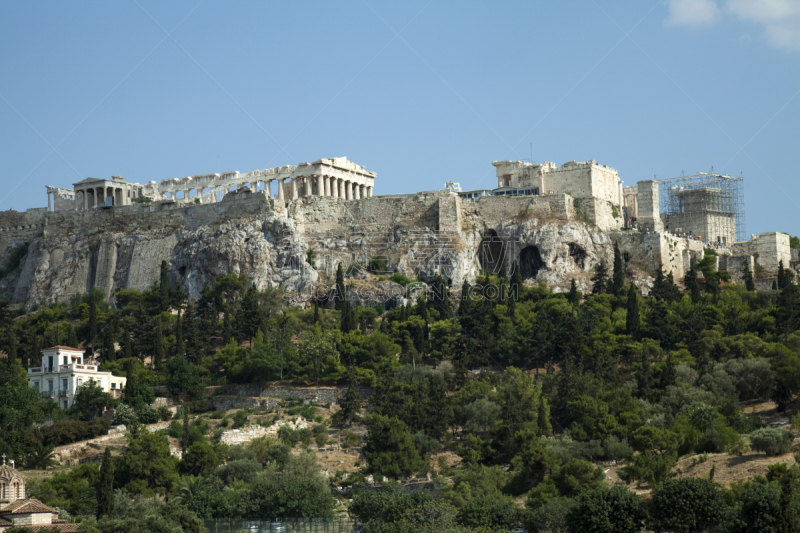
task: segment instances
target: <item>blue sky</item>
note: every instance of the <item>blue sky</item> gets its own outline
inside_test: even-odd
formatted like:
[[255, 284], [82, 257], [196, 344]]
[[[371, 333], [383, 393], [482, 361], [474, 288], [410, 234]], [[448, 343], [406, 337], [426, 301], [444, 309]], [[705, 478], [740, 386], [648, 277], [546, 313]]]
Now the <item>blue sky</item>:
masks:
[[433, 0], [327, 2], [153, 2], [149, 1], [45, 2], [0, 2], [0, 210], [46, 206], [45, 184], [66, 187], [82, 178], [120, 175], [137, 182], [232, 170], [246, 171], [343, 155], [377, 173], [375, 194], [435, 189], [452, 179], [467, 189], [494, 185], [492, 161], [533, 157], [534, 162], [596, 159], [617, 169], [625, 183], [712, 170], [746, 178], [747, 233], [778, 231], [800, 234], [800, 0], [736, 0], [477, 2]]

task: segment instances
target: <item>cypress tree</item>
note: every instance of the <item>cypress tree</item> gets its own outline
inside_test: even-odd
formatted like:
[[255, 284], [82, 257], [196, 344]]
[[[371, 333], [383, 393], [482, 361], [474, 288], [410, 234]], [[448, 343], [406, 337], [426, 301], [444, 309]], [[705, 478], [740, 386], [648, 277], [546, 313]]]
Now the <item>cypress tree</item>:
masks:
[[688, 292], [690, 295], [693, 303], [698, 303], [701, 298], [701, 293], [699, 283], [697, 276], [697, 272], [694, 266], [692, 266], [687, 273], [684, 279], [684, 284], [686, 288], [685, 293]]
[[94, 294], [90, 292], [89, 320], [89, 327], [88, 332], [89, 336], [89, 340], [94, 352], [95, 342], [98, 333], [97, 312], [96, 299]]
[[342, 333], [347, 333], [354, 330], [356, 327], [355, 313], [353, 308], [349, 300], [343, 300], [343, 307], [341, 311], [340, 326]]
[[786, 278], [784, 266], [782, 259], [779, 262], [777, 277], [777, 289], [779, 290], [784, 288], [786, 284]]
[[574, 277], [571, 281], [570, 291], [567, 295], [567, 299], [573, 306], [577, 306], [580, 301], [580, 295], [577, 289], [576, 279], [575, 281]]
[[509, 288], [510, 292], [513, 296], [513, 301], [518, 301], [520, 295], [522, 290], [523, 284], [523, 280], [518, 262], [515, 261], [513, 264], [513, 271]]
[[434, 278], [433, 284], [434, 288], [434, 296], [433, 307], [438, 310], [441, 320], [452, 318], [453, 312], [448, 283], [442, 276], [437, 274]]
[[742, 271], [742, 277], [747, 290], [747, 291], [752, 292], [755, 290], [755, 286], [753, 273], [749, 267], [749, 263], [745, 262]]
[[607, 292], [608, 282], [608, 270], [604, 261], [602, 261], [595, 266], [595, 273], [591, 280], [593, 283], [592, 290], [592, 294], [601, 294]]
[[223, 318], [223, 327], [222, 332], [224, 343], [227, 345], [233, 339], [231, 324], [229, 314], [227, 310], [225, 310]]
[[186, 340], [185, 351], [187, 356], [190, 360], [199, 359], [201, 349], [195, 317], [195, 312], [191, 300], [188, 300], [184, 314], [183, 329], [184, 327], [184, 336]]
[[470, 291], [471, 287], [468, 281], [465, 279], [462, 285], [461, 296], [459, 307], [459, 315], [464, 316], [469, 315], [471, 301], [470, 296]]
[[9, 327], [7, 331], [8, 338], [7, 355], [8, 362], [10, 366], [16, 365], [17, 355], [17, 350], [18, 344], [16, 338], [16, 333], [13, 328]]
[[354, 372], [350, 370], [348, 389], [344, 398], [340, 405], [341, 409], [334, 416], [335, 421], [341, 428], [346, 423], [351, 423], [358, 419], [358, 412], [360, 408], [360, 395], [357, 390]]
[[160, 315], [157, 315], [155, 319], [156, 324], [153, 348], [154, 365], [158, 368], [161, 364], [163, 362], [164, 356], [163, 333]]
[[114, 335], [114, 324], [110, 319], [106, 324], [103, 331], [103, 345], [104, 355], [107, 361], [112, 361], [116, 360], [116, 355]]
[[314, 324], [321, 324], [321, 322], [320, 307], [316, 301], [315, 300], [313, 304], [314, 306], [314, 313], [313, 320]]
[[632, 283], [629, 288], [627, 306], [626, 329], [628, 334], [635, 339], [638, 339], [640, 327], [640, 317], [638, 296], [634, 285]]
[[97, 486], [96, 490], [97, 508], [97, 519], [107, 516], [112, 517], [115, 509], [114, 500], [113, 482], [114, 478], [113, 473], [113, 465], [111, 457], [110, 448], [106, 447], [103, 457], [100, 472], [100, 482]]
[[773, 280], [772, 285], [772, 289], [773, 291], [777, 291], [778, 289], [778, 285], [776, 280]]
[[175, 348], [175, 356], [184, 356], [185, 353], [184, 348], [184, 344], [182, 322], [180, 308], [177, 315], [175, 330], [176, 341]]
[[346, 294], [344, 282], [344, 274], [341, 262], [339, 263], [337, 268], [336, 277], [336, 284], [334, 297], [335, 299], [335, 309], [339, 310], [343, 310], [343, 303], [346, 298]]
[[168, 268], [166, 260], [162, 260], [160, 267], [160, 279], [159, 290], [161, 302], [161, 306], [162, 310], [166, 309], [168, 305], [169, 295], [168, 272]]
[[77, 337], [74, 329], [71, 323], [68, 326], [68, 336], [67, 345], [72, 348], [77, 348], [78, 344]]
[[428, 317], [427, 306], [427, 293], [423, 290], [418, 298], [417, 303], [416, 310], [416, 314], [423, 318], [427, 322]]
[[123, 347], [123, 357], [127, 359], [131, 357], [132, 353], [132, 340], [130, 334], [130, 332], [126, 330], [123, 335], [124, 346]]
[[184, 402], [183, 409], [183, 430], [180, 441], [181, 449], [182, 453], [182, 457], [185, 457], [189, 446], [189, 435], [190, 431], [189, 422], [189, 404]]
[[622, 256], [616, 241], [614, 245], [613, 281], [612, 282], [611, 292], [615, 295], [619, 295], [624, 286], [624, 273]]

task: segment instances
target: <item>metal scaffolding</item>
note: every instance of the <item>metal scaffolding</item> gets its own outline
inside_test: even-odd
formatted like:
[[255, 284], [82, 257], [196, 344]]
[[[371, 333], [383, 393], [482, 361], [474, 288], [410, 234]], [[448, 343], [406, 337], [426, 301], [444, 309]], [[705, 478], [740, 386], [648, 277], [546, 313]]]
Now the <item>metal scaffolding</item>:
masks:
[[657, 180], [659, 189], [659, 209], [666, 230], [672, 233], [682, 233], [698, 236], [703, 240], [725, 244], [730, 244], [747, 240], [745, 221], [745, 208], [743, 184], [744, 177], [733, 178], [729, 176], [711, 172], [660, 180]]

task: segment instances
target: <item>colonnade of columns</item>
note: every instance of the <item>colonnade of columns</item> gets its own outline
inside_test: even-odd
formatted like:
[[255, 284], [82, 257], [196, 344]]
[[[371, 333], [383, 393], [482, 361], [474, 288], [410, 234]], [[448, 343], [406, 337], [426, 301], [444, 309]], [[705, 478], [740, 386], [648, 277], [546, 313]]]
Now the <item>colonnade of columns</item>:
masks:
[[[331, 176], [318, 175], [290, 179], [290, 199], [296, 199], [301, 196], [317, 196], [346, 199], [347, 200], [367, 198], [372, 197], [372, 186], [361, 184], [357, 182]], [[278, 199], [285, 200], [285, 182], [287, 178], [280, 178], [278, 182]]]

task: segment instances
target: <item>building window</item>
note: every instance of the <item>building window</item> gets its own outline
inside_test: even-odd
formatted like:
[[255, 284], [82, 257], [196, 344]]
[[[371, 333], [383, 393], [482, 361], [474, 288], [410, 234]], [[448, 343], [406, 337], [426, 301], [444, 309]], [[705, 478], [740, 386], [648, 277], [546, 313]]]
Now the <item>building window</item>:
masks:
[[62, 381], [62, 390], [65, 391], [67, 390], [68, 386], [68, 380], [65, 378], [63, 378]]
[[37, 380], [37, 382], [34, 382], [35, 387], [38, 394], [40, 388], [40, 384]]
[[69, 364], [68, 361], [68, 356], [63, 356], [63, 363], [64, 365], [68, 365]]
[[68, 408], [68, 403], [65, 399], [63, 402], [63, 408], [66, 409]]
[[82, 378], [78, 378], [77, 381], [77, 387], [81, 387], [82, 385]]
[[54, 385], [53, 380], [48, 380], [48, 389], [51, 394], [53, 391], [53, 387]]
[[114, 389], [116, 388], [116, 383], [111, 383], [111, 388]]

